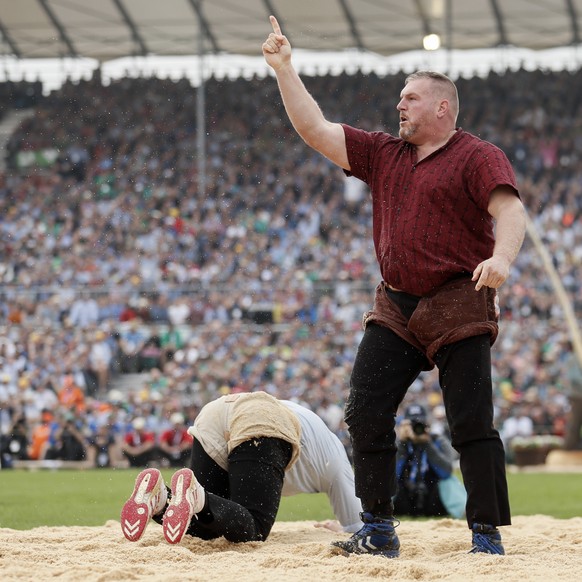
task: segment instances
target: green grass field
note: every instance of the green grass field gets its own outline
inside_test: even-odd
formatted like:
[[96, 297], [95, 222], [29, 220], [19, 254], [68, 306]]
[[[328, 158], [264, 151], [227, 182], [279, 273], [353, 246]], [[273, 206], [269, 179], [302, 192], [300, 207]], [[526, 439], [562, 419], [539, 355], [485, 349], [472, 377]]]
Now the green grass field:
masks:
[[[138, 471], [126, 469], [108, 470], [40, 470], [36, 471], [16, 470], [3, 470], [0, 474], [1, 491], [0, 498], [0, 528], [29, 529], [41, 526], [99, 526], [110, 520], [119, 520], [120, 509], [132, 490]], [[513, 515], [531, 515], [540, 514], [561, 518], [582, 516], [582, 474], [568, 473], [541, 473], [520, 472], [508, 474], [508, 478]], [[324, 494], [297, 495], [283, 499], [278, 516], [279, 521], [321, 520], [333, 518], [327, 498]], [[164, 470], [164, 476], [169, 483], [172, 472]]]

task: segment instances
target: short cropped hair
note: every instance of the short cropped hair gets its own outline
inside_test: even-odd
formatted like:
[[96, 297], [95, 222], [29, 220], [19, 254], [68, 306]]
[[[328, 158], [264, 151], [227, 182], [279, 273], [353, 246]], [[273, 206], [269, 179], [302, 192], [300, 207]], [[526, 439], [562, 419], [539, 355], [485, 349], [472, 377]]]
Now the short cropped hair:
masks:
[[436, 83], [441, 86], [450, 104], [455, 119], [456, 119], [459, 111], [459, 98], [457, 88], [454, 82], [447, 75], [433, 71], [423, 71], [425, 70], [415, 72], [407, 76], [405, 80], [405, 85], [414, 80], [423, 79], [428, 79]]

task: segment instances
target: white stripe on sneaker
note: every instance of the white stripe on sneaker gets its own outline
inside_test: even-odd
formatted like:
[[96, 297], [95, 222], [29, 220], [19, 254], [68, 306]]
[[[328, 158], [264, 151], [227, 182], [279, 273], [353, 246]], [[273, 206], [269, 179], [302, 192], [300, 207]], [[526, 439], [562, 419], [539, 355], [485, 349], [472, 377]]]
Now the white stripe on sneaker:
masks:
[[171, 487], [172, 493], [171, 498], [163, 518], [163, 531], [166, 541], [171, 544], [176, 544], [180, 542], [188, 529], [191, 521], [196, 512], [202, 510], [204, 503], [204, 489], [198, 483], [192, 471], [188, 467], [177, 471], [173, 476], [171, 482]]
[[136, 479], [135, 486], [131, 496], [124, 505], [121, 512], [121, 524], [122, 532], [128, 540], [134, 542], [139, 540], [142, 536], [153, 513], [165, 504], [166, 494], [166, 490], [162, 475], [158, 469], [146, 469], [139, 473]]

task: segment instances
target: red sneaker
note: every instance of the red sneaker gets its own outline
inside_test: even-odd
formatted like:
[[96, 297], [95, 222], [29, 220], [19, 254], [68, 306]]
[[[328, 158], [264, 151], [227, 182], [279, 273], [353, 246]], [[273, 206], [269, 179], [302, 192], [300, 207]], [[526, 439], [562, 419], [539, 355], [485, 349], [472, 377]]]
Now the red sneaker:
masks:
[[205, 493], [204, 489], [197, 481], [192, 470], [185, 468], [177, 471], [173, 476], [171, 482], [171, 498], [163, 518], [163, 531], [166, 541], [171, 544], [176, 544], [181, 541], [190, 524], [192, 517], [203, 509], [205, 501]]
[[167, 501], [167, 490], [162, 475], [158, 469], [153, 468], [144, 470], [137, 476], [133, 493], [123, 507], [121, 513], [121, 526], [124, 536], [130, 541], [138, 541], [142, 536], [151, 517], [163, 511]]

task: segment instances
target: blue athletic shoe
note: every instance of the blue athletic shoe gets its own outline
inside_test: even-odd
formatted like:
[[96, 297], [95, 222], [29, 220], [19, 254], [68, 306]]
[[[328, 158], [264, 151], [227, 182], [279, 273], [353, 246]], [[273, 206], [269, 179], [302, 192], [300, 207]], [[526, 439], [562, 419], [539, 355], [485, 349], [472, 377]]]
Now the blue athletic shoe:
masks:
[[472, 542], [473, 546], [469, 553], [481, 553], [503, 555], [505, 554], [504, 548], [502, 544], [500, 532], [494, 527], [490, 525], [474, 523], [472, 527]]
[[381, 518], [366, 512], [360, 514], [364, 524], [362, 528], [351, 536], [348, 540], [332, 542], [332, 546], [334, 550], [339, 550], [344, 554], [367, 554], [378, 555], [390, 558], [395, 558], [399, 556], [400, 543], [398, 537], [395, 532], [395, 527], [401, 523], [393, 518]]

